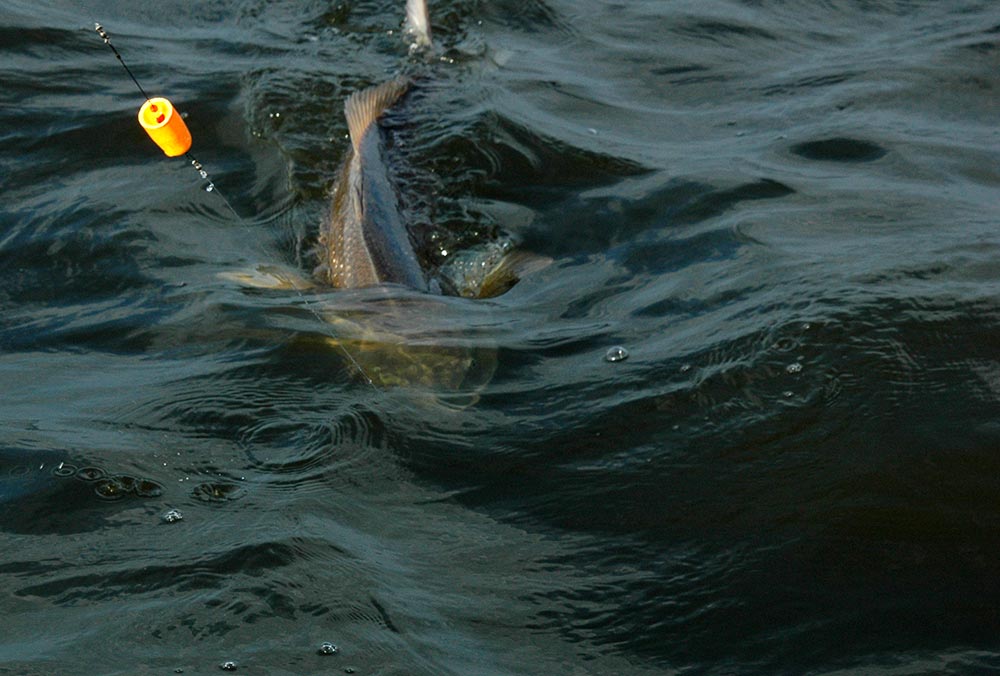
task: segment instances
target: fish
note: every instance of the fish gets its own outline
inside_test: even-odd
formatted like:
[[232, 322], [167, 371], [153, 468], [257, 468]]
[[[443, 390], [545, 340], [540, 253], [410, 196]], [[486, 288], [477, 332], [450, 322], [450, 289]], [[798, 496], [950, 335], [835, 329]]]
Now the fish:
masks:
[[[402, 75], [350, 94], [343, 105], [350, 141], [335, 178], [327, 210], [321, 221], [316, 251], [317, 263], [310, 281], [296, 270], [283, 265], [260, 265], [255, 270], [220, 273], [224, 277], [244, 286], [302, 291], [325, 287], [348, 289], [383, 287], [388, 301], [376, 303], [379, 312], [326, 306], [320, 314], [336, 331], [322, 342], [345, 353], [354, 369], [372, 385], [380, 388], [401, 386], [450, 393], [472, 393], [463, 400], [471, 404], [479, 398], [477, 393], [491, 378], [497, 365], [496, 347], [472, 344], [453, 336], [442, 342], [431, 337], [450, 333], [429, 327], [429, 318], [440, 316], [449, 306], [444, 294], [486, 299], [506, 292], [524, 275], [547, 266], [552, 259], [499, 246], [463, 257], [463, 264], [456, 267], [455, 281], [437, 279], [422, 266], [407, 228], [391, 162], [400, 159], [389, 155], [381, 118], [402, 102], [414, 85], [411, 79]], [[406, 0], [406, 25], [414, 49], [434, 49], [426, 0]]]

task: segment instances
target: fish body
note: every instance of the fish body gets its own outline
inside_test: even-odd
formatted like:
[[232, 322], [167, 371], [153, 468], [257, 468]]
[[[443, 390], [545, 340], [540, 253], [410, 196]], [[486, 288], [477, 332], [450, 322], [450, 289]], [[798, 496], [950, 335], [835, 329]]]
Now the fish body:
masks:
[[428, 283], [411, 243], [399, 206], [399, 198], [388, 167], [383, 133], [378, 124], [379, 117], [402, 97], [409, 88], [409, 80], [398, 78], [352, 94], [344, 104], [351, 138], [351, 145], [337, 178], [327, 218], [322, 225], [320, 238], [321, 274], [327, 283], [339, 288], [354, 288], [392, 283], [423, 291], [428, 290]]
[[[261, 265], [251, 270], [224, 272], [221, 276], [249, 287], [304, 290], [326, 286], [350, 289], [396, 284], [422, 293], [386, 289], [387, 296], [378, 293], [367, 298], [363, 308], [338, 307], [332, 295], [319, 312], [337, 331], [323, 342], [345, 354], [352, 368], [375, 388], [410, 386], [448, 396], [451, 403], [473, 404], [479, 391], [490, 380], [498, 363], [496, 348], [454, 333], [454, 300], [441, 297], [441, 281], [457, 295], [475, 299], [504, 294], [523, 275], [546, 266], [552, 260], [523, 252], [508, 252], [506, 245], [450, 257], [450, 264], [439, 269], [440, 279], [428, 276], [417, 257], [401, 211], [399, 189], [393, 180], [385, 134], [378, 120], [405, 96], [412, 83], [402, 76], [351, 94], [344, 106], [351, 142], [335, 181], [329, 209], [319, 228], [318, 268], [310, 281], [293, 270], [281, 265]], [[407, 0], [407, 25], [415, 50], [432, 46], [425, 0]]]

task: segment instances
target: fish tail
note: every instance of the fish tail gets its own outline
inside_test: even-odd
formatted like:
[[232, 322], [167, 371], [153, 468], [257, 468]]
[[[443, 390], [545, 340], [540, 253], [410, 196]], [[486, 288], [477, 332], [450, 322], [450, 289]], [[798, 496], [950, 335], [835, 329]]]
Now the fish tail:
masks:
[[405, 94], [409, 87], [409, 79], [400, 77], [354, 93], [345, 101], [345, 115], [348, 125], [351, 139], [355, 152], [359, 152], [361, 141], [365, 133], [385, 111], [391, 107]]
[[414, 37], [416, 47], [429, 47], [432, 43], [430, 23], [426, 0], [407, 0], [406, 9], [406, 25], [407, 29]]

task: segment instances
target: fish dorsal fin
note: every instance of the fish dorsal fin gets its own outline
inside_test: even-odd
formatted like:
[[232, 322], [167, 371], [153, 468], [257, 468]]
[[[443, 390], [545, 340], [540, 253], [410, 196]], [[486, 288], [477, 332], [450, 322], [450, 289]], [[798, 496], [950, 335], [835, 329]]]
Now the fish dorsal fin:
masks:
[[406, 28], [414, 37], [416, 47], [426, 47], [432, 45], [429, 17], [426, 0], [407, 0], [406, 9]]
[[397, 78], [381, 84], [354, 93], [345, 101], [345, 116], [347, 120], [351, 139], [355, 152], [359, 152], [361, 141], [365, 133], [387, 109], [393, 106], [408, 89], [409, 81], [405, 78]]
[[217, 273], [217, 277], [235, 282], [245, 287], [288, 290], [287, 289], [305, 290], [314, 287], [313, 282], [307, 279], [296, 269], [284, 266], [274, 265], [259, 265], [253, 268], [221, 272]]

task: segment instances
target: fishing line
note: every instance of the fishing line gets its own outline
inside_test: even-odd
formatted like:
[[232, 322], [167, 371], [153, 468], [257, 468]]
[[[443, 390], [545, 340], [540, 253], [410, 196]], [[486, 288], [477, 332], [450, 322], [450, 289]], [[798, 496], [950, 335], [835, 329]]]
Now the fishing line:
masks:
[[[135, 76], [111, 41], [110, 37], [101, 24], [95, 22], [95, 30], [122, 65], [146, 101], [139, 111], [139, 122], [150, 137], [169, 157], [184, 155], [203, 180], [208, 181], [204, 187], [205, 191], [217, 195], [222, 201], [239, 224], [252, 236], [253, 231], [215, 184], [204, 167], [190, 152], [192, 138], [181, 115], [177, 113], [170, 102], [162, 97], [150, 97]], [[379, 389], [361, 365], [333, 333], [329, 324], [302, 291], [293, 284], [292, 288], [298, 296], [303, 305], [326, 329], [327, 333], [369, 385], [375, 390]], [[257, 244], [258, 252], [263, 252], [262, 246]]]
[[142, 87], [135, 76], [127, 65], [118, 51], [112, 44], [109, 36], [103, 28], [100, 23], [95, 23], [95, 29], [104, 42], [112, 51], [140, 91], [147, 100], [151, 100], [149, 96]]

